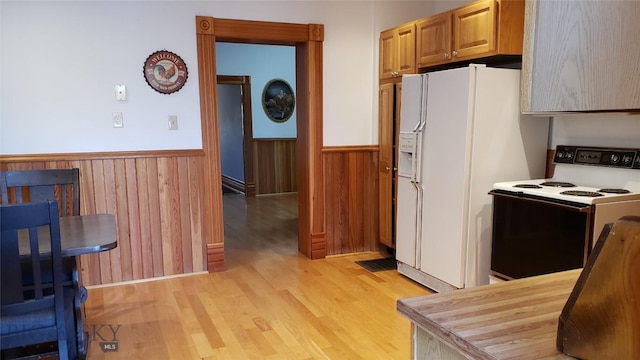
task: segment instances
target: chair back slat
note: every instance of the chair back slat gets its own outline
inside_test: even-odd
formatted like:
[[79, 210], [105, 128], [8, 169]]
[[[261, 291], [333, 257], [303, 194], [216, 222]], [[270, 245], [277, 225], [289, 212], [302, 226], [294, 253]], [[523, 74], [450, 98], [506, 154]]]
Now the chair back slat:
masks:
[[[18, 233], [13, 231], [4, 231], [4, 227], [0, 236], [0, 258], [2, 270], [0, 273], [0, 302], [2, 306], [22, 301], [24, 300], [22, 285], [19, 281], [21, 277], [21, 269], [19, 253]], [[3, 217], [1, 220], [3, 224], [7, 220]]]
[[[60, 359], [68, 359], [67, 334], [64, 315], [65, 303], [62, 281], [62, 256], [58, 207], [57, 200], [44, 202], [0, 205], [0, 242], [1, 246], [0, 261], [1, 270], [0, 297], [0, 314], [2, 321], [11, 326], [3, 326], [3, 331], [0, 335], [0, 348], [4, 350], [32, 344], [44, 343], [57, 340]], [[42, 272], [51, 273], [53, 280], [53, 292], [44, 294]], [[24, 278], [22, 271], [22, 261], [25, 257], [31, 260], [27, 262], [32, 266], [32, 283]], [[51, 258], [51, 268], [42, 268], [42, 256]], [[55, 320], [52, 324], [45, 315], [45, 311], [49, 314], [53, 314]], [[46, 249], [48, 244], [49, 254], [41, 254], [41, 249]], [[33, 322], [34, 313], [42, 317]], [[21, 254], [21, 242], [25, 242], [23, 249]], [[28, 327], [21, 321], [27, 321]], [[46, 284], [50, 289], [52, 284]]]
[[57, 200], [59, 204], [59, 216], [76, 216], [80, 215], [79, 169], [74, 168], [72, 169], [19, 170], [13, 171], [6, 171], [0, 172], [0, 182], [2, 198], [2, 204], [18, 203], [41, 202], [51, 200]]
[[[49, 238], [52, 259], [57, 255], [61, 262], [61, 248], [57, 204], [56, 200], [43, 203], [5, 205], [1, 206], [0, 223], [2, 250], [0, 267], [2, 267], [1, 301], [4, 313], [4, 306], [29, 300], [39, 300], [43, 298], [43, 285], [41, 275], [42, 271], [52, 271], [55, 278], [56, 271], [41, 268], [40, 240], [38, 231], [39, 227], [47, 226], [49, 230]], [[26, 291], [22, 274], [21, 258], [28, 257], [33, 271], [33, 283], [31, 291]], [[28, 242], [29, 254], [20, 254], [20, 241]], [[21, 240], [20, 235], [24, 230], [28, 231], [25, 237]], [[49, 211], [54, 211], [55, 217], [49, 216]]]
[[41, 266], [40, 251], [38, 235], [38, 228], [29, 228], [28, 232], [29, 232], [30, 253], [33, 278], [33, 288], [34, 294], [33, 298], [36, 300], [43, 299], [43, 286], [41, 272]]

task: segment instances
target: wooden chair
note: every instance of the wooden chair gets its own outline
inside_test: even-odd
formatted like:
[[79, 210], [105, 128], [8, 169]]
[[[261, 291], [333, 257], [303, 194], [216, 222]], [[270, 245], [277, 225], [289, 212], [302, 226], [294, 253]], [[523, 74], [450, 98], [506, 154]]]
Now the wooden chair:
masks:
[[[74, 294], [68, 290], [66, 297], [63, 291], [62, 278], [62, 262], [58, 206], [56, 200], [43, 203], [0, 205], [1, 252], [0, 325], [0, 348], [4, 350], [29, 345], [57, 341], [59, 359], [69, 359], [67, 336], [68, 317], [71, 307], [67, 307], [67, 317], [65, 317], [65, 300], [71, 302]], [[33, 280], [32, 284], [24, 284], [22, 276], [18, 276], [22, 271], [20, 248], [21, 242], [29, 250], [27, 256], [32, 267]], [[42, 278], [43, 272], [52, 272], [52, 283], [43, 283]], [[37, 229], [43, 226], [48, 226], [48, 241]], [[51, 270], [42, 267], [44, 257], [50, 258]], [[40, 253], [49, 249], [48, 256]], [[51, 287], [52, 291], [46, 292], [46, 287]]]
[[59, 206], [60, 216], [76, 216], [80, 215], [80, 202], [79, 169], [74, 168], [72, 169], [19, 170], [15, 171], [6, 171], [0, 172], [0, 187], [2, 204], [17, 203], [39, 202], [57, 199]]
[[[67, 169], [22, 170], [6, 171], [0, 172], [0, 188], [1, 204], [8, 204], [40, 202], [51, 200], [57, 200], [59, 204], [59, 216], [80, 216], [80, 201], [79, 168]], [[87, 290], [82, 286], [76, 258], [66, 257], [63, 260], [63, 285], [72, 287], [75, 291], [74, 304], [77, 341], [77, 353], [80, 358], [85, 358], [87, 344], [82, 327], [82, 307], [87, 298]], [[23, 275], [27, 282], [31, 278], [28, 266], [23, 265]], [[50, 274], [42, 281], [51, 282]]]

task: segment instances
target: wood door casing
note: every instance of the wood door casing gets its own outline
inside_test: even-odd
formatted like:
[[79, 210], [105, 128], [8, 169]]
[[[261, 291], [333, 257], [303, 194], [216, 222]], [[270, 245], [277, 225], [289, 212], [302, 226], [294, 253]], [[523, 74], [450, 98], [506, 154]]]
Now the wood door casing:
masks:
[[299, 205], [299, 225], [298, 250], [306, 256], [313, 258], [323, 258], [326, 253], [326, 243], [324, 229], [324, 198], [322, 158], [322, 52], [324, 36], [324, 27], [320, 24], [298, 24], [222, 19], [196, 15], [196, 29], [203, 149], [205, 154], [204, 169], [204, 236], [206, 240], [209, 271], [224, 270], [224, 240], [220, 167], [218, 142], [219, 134], [217, 114], [215, 45], [217, 41], [281, 45], [292, 45], [296, 47], [297, 128], [297, 145], [296, 152]]

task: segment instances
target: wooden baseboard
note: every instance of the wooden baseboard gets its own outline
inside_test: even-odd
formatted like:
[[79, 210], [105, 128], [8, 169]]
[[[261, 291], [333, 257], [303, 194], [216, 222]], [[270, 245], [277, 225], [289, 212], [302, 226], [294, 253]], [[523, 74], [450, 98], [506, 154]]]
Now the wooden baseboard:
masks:
[[326, 257], [326, 236], [324, 232], [322, 233], [315, 233], [311, 234], [311, 259], [322, 259]]
[[199, 272], [187, 273], [162, 276], [156, 277], [125, 281], [119, 282], [109, 283], [105, 284], [89, 285], [86, 286], [87, 289], [96, 289], [101, 288], [118, 286], [136, 284], [156, 281], [170, 279], [185, 277], [197, 275], [207, 274], [209, 272], [201, 271]]
[[218, 243], [216, 244], [207, 244], [207, 267], [209, 272], [219, 272], [225, 270], [224, 257], [224, 243]]

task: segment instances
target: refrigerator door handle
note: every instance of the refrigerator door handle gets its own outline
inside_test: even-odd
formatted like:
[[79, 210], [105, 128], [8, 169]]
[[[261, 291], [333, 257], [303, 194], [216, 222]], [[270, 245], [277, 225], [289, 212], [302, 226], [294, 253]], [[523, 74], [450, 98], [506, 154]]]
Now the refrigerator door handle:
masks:
[[415, 140], [415, 152], [412, 160], [413, 162], [412, 167], [414, 176], [413, 179], [416, 183], [421, 184], [421, 176], [422, 170], [421, 170], [423, 151], [423, 135], [426, 124], [427, 101], [428, 87], [427, 88], [428, 80], [428, 75], [422, 75], [422, 85], [420, 93], [421, 100], [420, 107], [420, 120], [414, 128]]
[[421, 171], [422, 155], [423, 157], [422, 150], [422, 144], [423, 134], [421, 130], [415, 133], [416, 140], [414, 156], [412, 158], [412, 169], [413, 175], [412, 182], [421, 183]]

